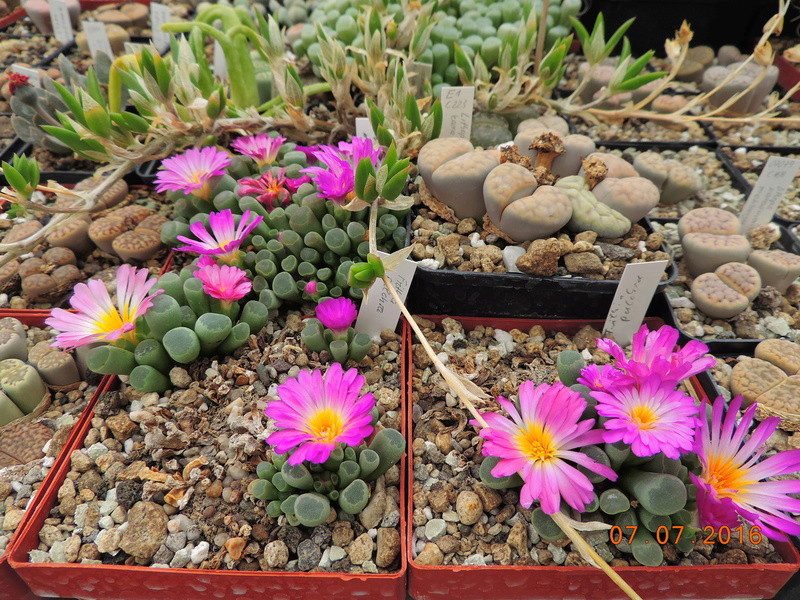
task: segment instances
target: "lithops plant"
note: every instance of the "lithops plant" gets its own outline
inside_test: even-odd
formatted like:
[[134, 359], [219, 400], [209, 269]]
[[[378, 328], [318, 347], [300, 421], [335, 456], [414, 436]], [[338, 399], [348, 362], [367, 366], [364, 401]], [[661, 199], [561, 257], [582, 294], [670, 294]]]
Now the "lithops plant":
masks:
[[650, 180], [643, 177], [636, 177], [616, 178], [606, 177], [591, 190], [599, 201], [619, 212], [632, 222], [636, 222], [643, 218], [658, 204], [660, 195], [657, 187]]
[[[20, 5], [25, 9], [26, 13], [39, 31], [43, 34], [48, 35], [53, 32], [53, 28], [50, 15], [50, 4], [45, 0], [23, 0]], [[77, 28], [81, 8], [78, 0], [65, 0], [72, 26]]]
[[710, 92], [718, 87], [736, 70], [740, 69], [738, 73], [723, 86], [711, 95], [708, 100], [710, 105], [715, 108], [719, 108], [752, 86], [749, 91], [725, 107], [726, 111], [736, 114], [750, 114], [758, 112], [765, 99], [777, 82], [778, 74], [778, 68], [773, 65], [764, 67], [751, 63], [734, 62], [724, 66], [714, 66], [707, 69], [703, 75], [701, 87], [705, 92]]
[[[559, 129], [545, 129], [531, 127], [523, 129], [524, 121], [514, 141], [522, 156], [527, 156], [532, 160], [536, 173], [540, 175], [544, 173], [558, 177], [564, 177], [577, 174], [581, 166], [581, 161], [596, 150], [595, 142], [585, 135], [564, 133]], [[541, 123], [543, 118], [535, 122]], [[546, 183], [553, 183], [549, 179]]]
[[35, 410], [47, 393], [47, 389], [41, 377], [34, 367], [17, 359], [7, 359], [0, 362], [0, 388], [24, 415], [29, 414]]
[[733, 262], [746, 263], [752, 249], [749, 240], [744, 236], [736, 234], [732, 235], [724, 235], [700, 232], [686, 233], [681, 240], [685, 264], [690, 274], [696, 277], [703, 273], [707, 273], [726, 263]]
[[470, 142], [475, 146], [485, 148], [490, 148], [509, 141], [513, 139], [513, 135], [510, 128], [507, 120], [502, 116], [489, 113], [476, 112], [473, 116], [472, 122]]
[[681, 239], [688, 233], [707, 233], [719, 235], [735, 235], [740, 233], [741, 228], [741, 224], [738, 217], [734, 214], [728, 211], [714, 207], [702, 207], [690, 211], [678, 220], [678, 234]]
[[436, 198], [448, 205], [459, 219], [473, 218], [480, 219], [486, 212], [483, 196], [483, 185], [486, 178], [491, 171], [500, 164], [500, 153], [495, 150], [475, 150], [446, 161], [434, 171], [430, 179], [426, 183]]
[[734, 366], [731, 374], [730, 385], [732, 394], [743, 396], [745, 406], [757, 402], [756, 416], [761, 419], [771, 416], [781, 417], [781, 428], [793, 431], [800, 431], [800, 373], [800, 346], [794, 342], [772, 339], [760, 342], [756, 347], [753, 358], [741, 358]]
[[704, 273], [695, 278], [691, 285], [692, 300], [699, 310], [710, 317], [721, 319], [728, 319], [742, 312], [749, 307], [750, 303], [761, 291], [761, 279], [757, 271], [745, 264], [733, 262], [722, 265], [712, 273]]
[[306, 320], [301, 335], [301, 341], [313, 352], [321, 353], [326, 350], [333, 361], [345, 365], [349, 360], [358, 363], [366, 356], [372, 345], [370, 336], [362, 332], [357, 334], [352, 326], [358, 315], [356, 305], [352, 300], [345, 298], [331, 298], [319, 303], [316, 309], [317, 318]]
[[664, 160], [657, 152], [645, 152], [636, 156], [633, 163], [634, 169], [643, 177], [647, 178], [657, 186], [660, 191], [660, 203], [669, 205], [676, 204], [702, 189], [703, 180], [693, 169], [674, 160]]
[[348, 515], [358, 515], [367, 505], [371, 496], [371, 484], [401, 459], [406, 447], [404, 436], [396, 429], [380, 429], [368, 445], [337, 447], [325, 463], [320, 464], [305, 462], [291, 466], [287, 461], [288, 455], [273, 454], [269, 460], [258, 464], [257, 471], [258, 478], [249, 483], [248, 492], [258, 500], [267, 501], [267, 514], [275, 519], [284, 514], [291, 525], [298, 526], [315, 527], [325, 522], [330, 515], [332, 507], [338, 507], [339, 511]]
[[765, 285], [770, 285], [783, 294], [787, 289], [800, 275], [800, 256], [780, 250], [755, 250], [749, 256], [747, 262], [752, 267], [760, 274]]
[[168, 220], [143, 206], [133, 205], [111, 211], [105, 216], [93, 221], [88, 229], [88, 236], [102, 251], [118, 255], [124, 261], [136, 260], [143, 261], [151, 259], [163, 249], [161, 238], [161, 226]]

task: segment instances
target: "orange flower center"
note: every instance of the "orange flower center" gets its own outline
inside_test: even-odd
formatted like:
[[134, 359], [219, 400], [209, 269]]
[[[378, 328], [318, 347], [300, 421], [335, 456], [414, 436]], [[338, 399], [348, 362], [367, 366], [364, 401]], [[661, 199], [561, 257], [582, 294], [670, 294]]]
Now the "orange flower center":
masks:
[[326, 408], [318, 411], [308, 420], [308, 432], [321, 442], [332, 443], [341, 435], [344, 429], [344, 421], [340, 413], [330, 408]]
[[646, 405], [638, 405], [631, 410], [629, 416], [632, 422], [641, 430], [648, 430], [653, 428], [654, 424], [657, 420], [657, 415], [653, 409]]
[[546, 461], [555, 457], [557, 450], [553, 441], [553, 438], [549, 431], [539, 424], [534, 423], [528, 425], [525, 429], [521, 429], [515, 438], [519, 451], [533, 461]]
[[730, 456], [720, 456], [713, 454], [708, 454], [707, 467], [704, 478], [715, 490], [719, 497], [726, 497], [733, 498], [740, 494], [744, 489], [755, 482], [748, 479], [749, 469], [744, 468], [734, 463]]

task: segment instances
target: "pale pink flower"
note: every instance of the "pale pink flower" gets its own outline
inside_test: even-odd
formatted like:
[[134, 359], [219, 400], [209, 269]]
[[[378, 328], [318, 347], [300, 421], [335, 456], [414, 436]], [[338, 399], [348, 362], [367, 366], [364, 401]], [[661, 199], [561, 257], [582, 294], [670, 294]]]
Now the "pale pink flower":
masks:
[[231, 147], [240, 154], [245, 155], [255, 160], [259, 167], [271, 164], [275, 161], [281, 146], [287, 139], [283, 136], [271, 137], [267, 134], [254, 135], [239, 137], [231, 143]]
[[163, 160], [155, 181], [157, 192], [174, 191], [180, 191], [186, 194], [190, 194], [205, 200], [209, 199], [215, 178], [225, 174], [225, 170], [231, 163], [228, 153], [213, 147], [191, 148], [183, 154], [169, 158]]
[[206, 294], [223, 302], [230, 303], [238, 300], [247, 295], [252, 288], [252, 283], [247, 277], [246, 272], [239, 268], [227, 265], [221, 265], [214, 264], [196, 270], [193, 275], [203, 282], [203, 289]]

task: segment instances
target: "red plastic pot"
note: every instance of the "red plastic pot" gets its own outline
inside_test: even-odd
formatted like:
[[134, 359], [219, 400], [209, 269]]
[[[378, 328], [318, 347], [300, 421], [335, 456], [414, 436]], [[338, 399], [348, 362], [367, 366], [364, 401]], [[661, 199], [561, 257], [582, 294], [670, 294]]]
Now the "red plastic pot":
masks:
[[[57, 493], [70, 468], [69, 461], [63, 461], [55, 473], [54, 482], [40, 498], [30, 518], [20, 529], [11, 548], [9, 561], [16, 573], [40, 596], [98, 600], [174, 600], [178, 598], [209, 598], [253, 600], [341, 600], [359, 597], [370, 599], [405, 600], [407, 573], [406, 522], [405, 511], [401, 508], [401, 547], [399, 571], [391, 574], [353, 574], [310, 572], [288, 572], [234, 571], [187, 569], [156, 569], [148, 567], [112, 565], [28, 563], [28, 552], [38, 546], [40, 529], [57, 499]], [[403, 495], [406, 486], [407, 456], [403, 456], [400, 466], [401, 475], [400, 488]], [[404, 385], [401, 390], [402, 424], [406, 422], [407, 402]], [[79, 448], [91, 425], [91, 417], [84, 422], [79, 434]], [[405, 355], [407, 349], [402, 347], [400, 382], [405, 381]]]
[[13, 11], [4, 17], [0, 18], [0, 28], [3, 28], [14, 23], [26, 15], [26, 11], [22, 8], [18, 8]]
[[[778, 69], [778, 83], [783, 89], [787, 91], [791, 89], [800, 82], [800, 70], [796, 65], [777, 53], [774, 59], [774, 64]], [[800, 102], [800, 90], [790, 98]]]
[[[32, 600], [36, 597], [14, 571], [8, 563], [8, 558], [15, 543], [19, 537], [27, 522], [35, 511], [35, 504], [26, 513], [5, 552], [0, 558], [0, 600]], [[43, 497], [52, 485], [59, 467], [63, 462], [69, 462], [69, 457], [78, 443], [86, 435], [80, 433], [85, 424], [90, 423], [92, 408], [102, 393], [107, 390], [112, 378], [106, 377], [101, 382], [84, 412], [78, 419], [62, 449], [36, 494]], [[19, 319], [24, 325], [39, 327], [44, 326], [44, 321], [49, 315], [49, 311], [19, 310], [0, 309], [0, 318], [13, 317]]]
[[[460, 600], [601, 600], [628, 600], [607, 576], [595, 567], [536, 566], [425, 566], [414, 563], [412, 536], [413, 528], [406, 529], [409, 570], [409, 596], [415, 600], [434, 600], [456, 597]], [[792, 544], [774, 543], [786, 562], [781, 564], [645, 567], [621, 567], [614, 569], [646, 600], [668, 600], [678, 598], [690, 600], [710, 599], [771, 599], [800, 567], [800, 554]], [[547, 331], [557, 330], [571, 335], [587, 324], [601, 329], [603, 322], [598, 320], [550, 320], [453, 317], [468, 330], [480, 325], [508, 330], [514, 328], [525, 330], [539, 324]], [[413, 365], [410, 327], [406, 326], [407, 398], [413, 399], [412, 378]], [[409, 461], [407, 507], [407, 522], [411, 523], [413, 512], [413, 461]], [[406, 411], [407, 419], [406, 428], [409, 448], [413, 440], [412, 411], [410, 405]], [[645, 319], [649, 327], [657, 327], [664, 323], [659, 319]], [[439, 324], [445, 316], [423, 316]], [[699, 395], [705, 396], [699, 386], [694, 385]]]

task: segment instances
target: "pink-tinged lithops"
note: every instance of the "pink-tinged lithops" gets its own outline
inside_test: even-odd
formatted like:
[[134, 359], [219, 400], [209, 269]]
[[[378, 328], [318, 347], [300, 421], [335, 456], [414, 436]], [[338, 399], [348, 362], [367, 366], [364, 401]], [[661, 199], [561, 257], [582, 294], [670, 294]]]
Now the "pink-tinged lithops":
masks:
[[148, 229], [160, 234], [162, 226], [170, 220], [160, 214], [154, 214], [141, 221], [138, 225], [136, 229]]
[[[777, 81], [778, 69], [774, 66], [762, 67], [751, 63], [743, 66], [737, 74], [709, 97], [708, 102], [712, 107], [717, 108], [723, 105], [736, 95], [741, 93], [750, 88], [752, 88], [724, 109], [734, 114], [746, 114], [757, 112]], [[701, 86], [704, 92], [710, 92], [722, 84], [743, 63], [735, 62], [725, 66], [714, 66], [707, 69], [704, 74]], [[757, 84], [753, 85], [756, 80], [763, 76]]]
[[18, 278], [18, 272], [20, 264], [17, 259], [13, 259], [4, 265], [0, 266], [0, 292], [6, 292], [15, 283]]
[[521, 198], [511, 203], [503, 213], [500, 223], [500, 229], [506, 234], [516, 241], [521, 242], [537, 239], [546, 238], [559, 230], [567, 224], [572, 216], [573, 208], [569, 197], [562, 191], [552, 186], [541, 186], [536, 189], [532, 195]]
[[572, 134], [564, 136], [564, 152], [553, 161], [551, 170], [553, 174], [559, 177], [564, 177], [577, 174], [581, 167], [582, 161], [596, 150], [595, 142], [587, 136], [579, 134]]
[[744, 311], [749, 305], [749, 299], [728, 285], [715, 273], [703, 273], [694, 279], [691, 286], [692, 300], [699, 310], [710, 317], [721, 319], [728, 319]]
[[779, 292], [784, 293], [787, 289], [800, 275], [800, 256], [780, 250], [756, 250], [751, 253], [747, 262], [758, 271], [761, 276], [764, 285], [769, 285], [776, 288]]
[[591, 191], [585, 179], [580, 176], [569, 176], [559, 180], [554, 186], [567, 194], [572, 204], [572, 216], [567, 225], [568, 230], [575, 232], [593, 231], [603, 238], [614, 238], [621, 237], [631, 229], [631, 221], [617, 211], [599, 201]]
[[473, 218], [480, 219], [486, 213], [483, 197], [483, 184], [490, 171], [500, 164], [500, 152], [480, 150], [466, 153], [444, 163], [434, 171], [431, 180], [431, 189], [436, 198], [451, 208], [459, 219]]
[[95, 244], [98, 247], [105, 252], [109, 253], [113, 252], [112, 242], [129, 228], [123, 218], [112, 217], [108, 217], [102, 217], [96, 220], [89, 226], [88, 233], [89, 237]]
[[686, 59], [682, 65], [676, 76], [677, 81], [701, 83], [703, 74], [705, 68], [702, 63], [692, 60]]
[[718, 63], [723, 66], [727, 66], [733, 63], [742, 61], [745, 57], [737, 47], [732, 45], [724, 45], [719, 48], [717, 55]]
[[643, 177], [649, 180], [660, 190], [666, 181], [668, 172], [663, 158], [658, 152], [648, 151], [636, 155], [633, 162], [633, 166], [639, 176]]
[[[746, 262], [751, 250], [750, 244], [746, 237], [739, 235], [721, 235], [706, 233], [690, 233], [683, 236], [682, 243], [685, 263], [690, 273], [694, 276], [714, 271], [717, 267], [730, 262]], [[762, 281], [764, 281], [763, 273], [761, 273]]]
[[25, 260], [19, 267], [19, 274], [22, 279], [31, 275], [44, 272], [45, 268], [45, 264], [44, 260], [38, 257], [33, 257]]
[[698, 46], [695, 46], [689, 49], [687, 53], [687, 59], [692, 60], [701, 64], [705, 68], [711, 65], [716, 57], [715, 52], [710, 46], [702, 45]]
[[686, 96], [662, 94], [654, 99], [651, 105], [651, 110], [657, 113], [664, 114], [672, 113], [682, 109], [689, 103]]
[[546, 128], [557, 131], [563, 136], [569, 135], [569, 126], [566, 120], [556, 115], [545, 115], [538, 118], [538, 121], [543, 124]]
[[519, 165], [507, 162], [500, 165], [491, 171], [484, 181], [483, 191], [486, 213], [495, 225], [499, 227], [503, 213], [511, 203], [521, 198], [531, 195], [538, 186], [537, 180], [529, 170]]
[[786, 340], [771, 339], [760, 342], [755, 349], [755, 357], [769, 362], [778, 367], [788, 375], [794, 375], [800, 373], [800, 347], [797, 343]]
[[94, 250], [94, 245], [88, 235], [90, 224], [90, 220], [87, 218], [76, 217], [66, 222], [61, 224], [52, 231], [47, 237], [47, 241], [51, 246], [68, 248], [76, 254], [83, 256]]
[[659, 190], [650, 180], [642, 177], [629, 177], [621, 179], [613, 178], [606, 178], [595, 186], [592, 191], [598, 200], [625, 216], [632, 222], [636, 222], [643, 218], [659, 202]]
[[[587, 156], [587, 158], [597, 158], [605, 164], [608, 170], [606, 176], [615, 178], [634, 177], [639, 175], [632, 165], [622, 158], [612, 154], [603, 152], [595, 152]], [[583, 176], [583, 169], [581, 169], [578, 174]]]
[[668, 171], [666, 181], [663, 186], [661, 192], [661, 203], [669, 205], [677, 204], [703, 188], [703, 184], [702, 178], [692, 168], [675, 161], [664, 161]]
[[431, 188], [431, 178], [434, 171], [446, 162], [475, 149], [467, 139], [452, 138], [438, 138], [430, 141], [423, 146], [419, 153], [417, 163], [419, 172], [428, 187]]
[[741, 360], [734, 366], [731, 374], [730, 385], [732, 394], [742, 396], [746, 406], [754, 403], [764, 393], [777, 386], [787, 378], [787, 374], [776, 366], [765, 360], [758, 358], [746, 358]]
[[553, 154], [546, 166], [549, 169], [552, 162], [557, 156], [563, 153], [563, 141], [565, 136], [556, 130], [548, 129], [529, 128], [524, 130], [520, 130], [514, 138], [514, 143], [517, 147], [520, 154], [529, 158], [534, 159], [540, 154], [530, 146], [546, 135], [551, 142], [548, 154]]
[[592, 75], [580, 95], [581, 100], [585, 103], [592, 101], [597, 92], [608, 86], [615, 72], [616, 67], [612, 65], [598, 65], [593, 70]]
[[67, 264], [68, 265], [63, 265], [53, 270], [50, 276], [55, 283], [60, 292], [66, 292], [71, 289], [72, 286], [83, 279], [83, 275], [75, 265]]
[[690, 211], [683, 216], [678, 223], [678, 234], [680, 238], [689, 233], [709, 233], [721, 235], [732, 235], [740, 233], [741, 225], [738, 217], [733, 213], [714, 207], [702, 207]]
[[110, 217], [123, 219], [129, 226], [138, 224], [148, 217], [153, 215], [153, 211], [146, 207], [138, 205], [132, 205], [114, 210], [107, 214]]
[[758, 272], [750, 266], [743, 263], [732, 262], [722, 265], [715, 270], [715, 274], [727, 285], [741, 294], [747, 297], [748, 301], [753, 301], [760, 292], [762, 288], [761, 278]]

